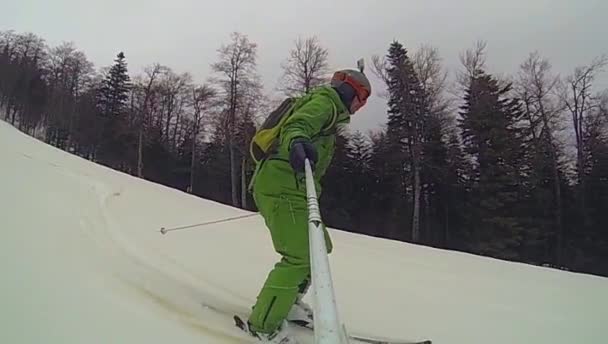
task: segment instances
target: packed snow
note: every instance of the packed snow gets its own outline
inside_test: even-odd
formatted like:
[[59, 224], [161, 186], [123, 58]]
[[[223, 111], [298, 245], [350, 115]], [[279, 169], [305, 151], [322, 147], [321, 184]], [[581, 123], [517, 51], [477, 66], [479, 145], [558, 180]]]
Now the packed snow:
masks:
[[[257, 215], [235, 221], [162, 234], [159, 228], [194, 224], [247, 214], [243, 211], [114, 171], [54, 148], [24, 134], [4, 122], [0, 122], [0, 222], [3, 228], [0, 243], [0, 343], [242, 343], [229, 315], [236, 312], [246, 315], [271, 267], [278, 259], [261, 217]], [[354, 234], [331, 229], [335, 249], [330, 261], [341, 319], [352, 333], [411, 339], [432, 339], [436, 344], [608, 343], [608, 279], [503, 261]], [[298, 331], [302, 343], [312, 343], [312, 337], [305, 331]]]

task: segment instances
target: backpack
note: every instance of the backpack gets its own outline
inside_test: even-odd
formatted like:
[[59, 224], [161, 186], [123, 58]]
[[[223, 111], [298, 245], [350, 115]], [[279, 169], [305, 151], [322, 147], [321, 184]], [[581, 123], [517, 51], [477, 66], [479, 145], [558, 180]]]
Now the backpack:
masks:
[[[292, 113], [304, 103], [310, 99], [312, 95], [309, 94], [299, 98], [293, 97], [286, 98], [276, 109], [272, 111], [254, 135], [250, 143], [250, 154], [255, 163], [257, 164], [265, 159], [276, 150], [280, 141], [278, 137], [283, 126]], [[331, 129], [335, 123], [337, 118], [337, 110], [334, 103], [334, 109], [330, 123], [323, 130]]]

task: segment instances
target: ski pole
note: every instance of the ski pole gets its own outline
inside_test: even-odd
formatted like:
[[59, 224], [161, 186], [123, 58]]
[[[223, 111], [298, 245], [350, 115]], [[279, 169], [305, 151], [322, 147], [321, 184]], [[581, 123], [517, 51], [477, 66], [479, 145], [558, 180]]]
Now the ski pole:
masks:
[[316, 192], [314, 179], [310, 162], [307, 158], [305, 162], [306, 185], [308, 208], [308, 216], [309, 244], [314, 307], [313, 306], [314, 332], [314, 344], [344, 344], [348, 343], [346, 338], [345, 329], [340, 323], [331, 273], [328, 258], [323, 225]]
[[197, 224], [177, 227], [169, 228], [162, 227], [159, 232], [164, 235], [168, 232], [186, 229], [205, 226], [213, 224], [229, 222], [237, 220], [255, 216], [259, 214], [255, 213], [252, 213], [254, 214], [249, 214], [238, 216], [223, 219], [205, 222]]

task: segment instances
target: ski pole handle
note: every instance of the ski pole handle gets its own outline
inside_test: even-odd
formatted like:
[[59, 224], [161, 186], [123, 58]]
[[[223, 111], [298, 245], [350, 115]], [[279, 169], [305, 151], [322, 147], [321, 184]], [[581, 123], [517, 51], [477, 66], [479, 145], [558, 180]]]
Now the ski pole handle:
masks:
[[306, 189], [307, 193], [308, 206], [309, 214], [309, 221], [321, 222], [320, 210], [319, 208], [317, 196], [312, 168], [309, 160], [305, 158]]

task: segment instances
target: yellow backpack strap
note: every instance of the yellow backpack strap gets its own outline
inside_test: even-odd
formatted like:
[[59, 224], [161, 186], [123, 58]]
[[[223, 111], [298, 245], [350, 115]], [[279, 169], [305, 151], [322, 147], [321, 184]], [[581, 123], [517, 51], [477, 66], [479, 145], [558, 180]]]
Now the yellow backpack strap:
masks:
[[322, 130], [323, 133], [327, 132], [332, 130], [336, 123], [339, 117], [337, 112], [337, 108], [334, 102], [332, 100], [332, 114], [328, 125], [324, 126], [324, 127]]
[[276, 146], [276, 142], [279, 135], [280, 131], [286, 120], [291, 114], [294, 108], [297, 104], [297, 100], [294, 98], [286, 98], [276, 109], [271, 112], [262, 125], [256, 132], [250, 142], [249, 151], [250, 155], [255, 163], [257, 164], [264, 160]]

